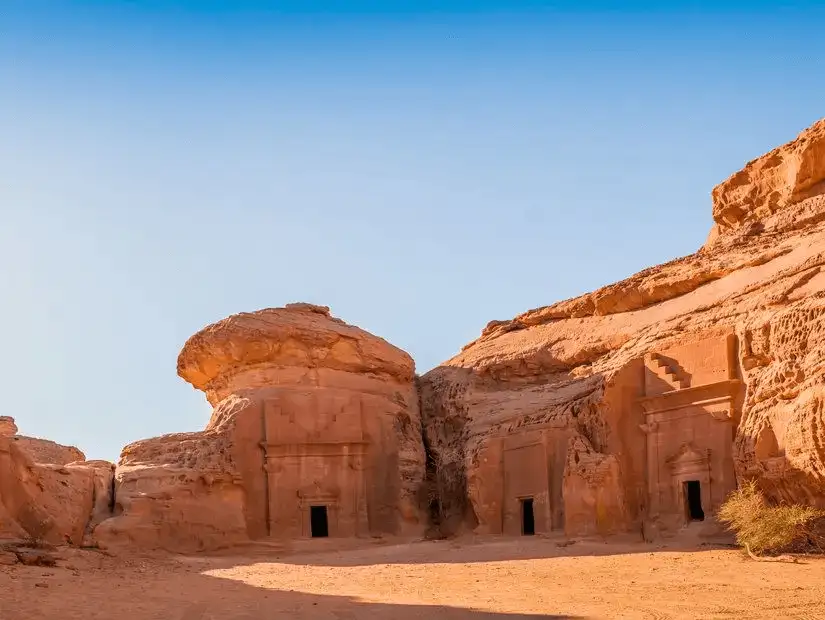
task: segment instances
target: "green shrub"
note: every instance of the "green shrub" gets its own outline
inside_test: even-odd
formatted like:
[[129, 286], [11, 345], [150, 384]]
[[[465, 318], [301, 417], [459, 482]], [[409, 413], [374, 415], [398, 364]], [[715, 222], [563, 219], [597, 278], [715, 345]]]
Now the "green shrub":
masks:
[[791, 552], [818, 553], [825, 553], [825, 511], [802, 505], [772, 505], [766, 500], [753, 481], [749, 481], [729, 496], [718, 513], [718, 517], [736, 536], [737, 544], [750, 549], [754, 554], [774, 554]]

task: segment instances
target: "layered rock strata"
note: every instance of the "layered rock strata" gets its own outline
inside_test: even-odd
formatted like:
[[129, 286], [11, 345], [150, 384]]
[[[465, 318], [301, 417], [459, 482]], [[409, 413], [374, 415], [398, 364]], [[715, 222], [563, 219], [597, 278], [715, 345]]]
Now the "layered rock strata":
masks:
[[167, 436], [136, 442], [124, 448], [116, 473], [116, 516], [97, 527], [96, 536], [106, 543], [126, 542], [143, 546], [173, 549], [208, 549], [252, 539], [328, 536], [407, 535], [423, 532], [424, 520], [418, 511], [418, 496], [424, 476], [425, 460], [413, 361], [408, 355], [383, 340], [331, 316], [328, 308], [294, 303], [285, 307], [235, 315], [205, 328], [187, 341], [178, 359], [178, 374], [205, 394], [214, 411], [205, 431]]
[[825, 506], [825, 222], [825, 119], [802, 133], [796, 140], [756, 160], [713, 190], [714, 227], [704, 247], [694, 254], [647, 270], [586, 295], [524, 313], [508, 321], [493, 321], [460, 354], [421, 377], [422, 415], [441, 503], [439, 517], [445, 530], [519, 533], [528, 517], [537, 531], [563, 530], [572, 534], [672, 531], [691, 521], [708, 520], [730, 490], [745, 478], [754, 478], [773, 499]]

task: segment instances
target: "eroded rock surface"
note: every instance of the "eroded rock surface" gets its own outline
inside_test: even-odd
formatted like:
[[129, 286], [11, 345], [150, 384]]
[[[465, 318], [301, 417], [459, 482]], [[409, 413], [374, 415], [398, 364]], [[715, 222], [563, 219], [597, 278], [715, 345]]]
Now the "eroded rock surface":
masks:
[[756, 160], [713, 190], [714, 229], [704, 247], [692, 255], [655, 267], [581, 297], [526, 312], [508, 321], [492, 321], [477, 340], [421, 379], [422, 414], [441, 503], [441, 519], [448, 532], [461, 527], [518, 534], [528, 509], [538, 531], [562, 529], [574, 534], [635, 530], [671, 530], [713, 512], [739, 479], [754, 477], [774, 498], [825, 506], [825, 273], [825, 119], [788, 144]]
[[17, 435], [14, 439], [18, 446], [28, 454], [34, 462], [42, 464], [60, 465], [64, 465], [75, 462], [81, 462], [86, 460], [85, 454], [80, 450], [73, 446], [65, 446], [50, 440]]
[[[82, 544], [97, 521], [109, 517], [112, 500], [110, 480], [113, 474], [113, 464], [103, 461], [85, 462], [79, 450], [45, 440], [21, 437], [9, 432], [0, 435], [0, 538], [26, 538], [57, 544]], [[12, 418], [4, 418], [5, 428], [16, 433], [16, 426]]]
[[94, 533], [107, 544], [121, 542], [172, 549], [210, 549], [250, 539], [303, 537], [325, 533], [331, 536], [406, 535], [423, 531], [425, 518], [418, 511], [418, 496], [424, 475], [425, 461], [413, 362], [408, 355], [383, 340], [331, 316], [328, 308], [296, 303], [286, 307], [236, 315], [209, 326], [188, 340], [178, 359], [178, 374], [204, 393], [215, 409], [205, 431], [165, 436], [137, 442], [124, 448], [116, 473], [117, 516], [102, 523]]
[[770, 218], [776, 214], [800, 204], [805, 200], [825, 194], [825, 120], [821, 120], [805, 131], [796, 139], [747, 164], [743, 169], [713, 189], [713, 217], [723, 231], [734, 229], [746, 223], [770, 223]]
[[0, 436], [13, 436], [17, 434], [18, 430], [15, 422], [13, 417], [7, 416], [0, 416]]

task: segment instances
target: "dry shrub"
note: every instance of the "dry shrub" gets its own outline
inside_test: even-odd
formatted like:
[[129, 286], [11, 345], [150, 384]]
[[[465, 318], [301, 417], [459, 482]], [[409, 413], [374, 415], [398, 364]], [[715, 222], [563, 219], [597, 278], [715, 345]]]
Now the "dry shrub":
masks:
[[771, 505], [758, 489], [754, 481], [748, 481], [740, 488], [732, 493], [721, 507], [718, 516], [736, 536], [737, 543], [748, 548], [755, 554], [776, 554], [792, 552], [803, 553], [825, 553], [825, 511], [808, 506], [798, 505]]

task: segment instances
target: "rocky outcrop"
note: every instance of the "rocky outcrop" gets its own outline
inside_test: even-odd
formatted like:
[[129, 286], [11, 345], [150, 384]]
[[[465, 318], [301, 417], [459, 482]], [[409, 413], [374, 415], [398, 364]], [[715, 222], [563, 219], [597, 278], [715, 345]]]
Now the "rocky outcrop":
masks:
[[0, 436], [12, 436], [17, 435], [18, 429], [15, 423], [14, 418], [7, 416], [0, 416]]
[[20, 437], [8, 432], [17, 430], [13, 419], [6, 417], [3, 421], [7, 434], [0, 434], [0, 538], [29, 538], [56, 544], [82, 544], [97, 522], [109, 516], [112, 499], [113, 464], [103, 461], [84, 461], [64, 462], [70, 457], [83, 455], [78, 449], [43, 440]]
[[[655, 439], [668, 411], [681, 410], [699, 425], [684, 434], [728, 432], [705, 420], [731, 424], [730, 455], [721, 454], [716, 443], [710, 458], [721, 458], [706, 484], [716, 490], [732, 483], [727, 460], [738, 478], [755, 478], [774, 498], [825, 506], [825, 359], [821, 354], [825, 330], [825, 119], [791, 143], [756, 160], [713, 190], [714, 232], [698, 253], [655, 267], [581, 297], [526, 312], [508, 321], [494, 321], [458, 355], [421, 377], [422, 410], [426, 439], [434, 456], [435, 476], [450, 478], [440, 502], [451, 507], [443, 516], [453, 531], [457, 521], [481, 531], [507, 531], [506, 487], [508, 466], [517, 473], [530, 445], [540, 445], [549, 478], [548, 523], [573, 533], [637, 529], [659, 513], [656, 502], [681, 488], [666, 486], [658, 472], [672, 472], [674, 485], [687, 478], [691, 459], [708, 459], [705, 449], [690, 445], [672, 446], [673, 455], [653, 454], [654, 447], [677, 439]], [[718, 497], [707, 495], [706, 503], [718, 503]]]
[[165, 436], [133, 443], [124, 449], [116, 472], [116, 516], [97, 527], [96, 536], [105, 544], [125, 543], [171, 549], [210, 549], [249, 539], [309, 536], [311, 505], [322, 508], [330, 535], [409, 534], [423, 530], [424, 522], [417, 505], [426, 467], [412, 358], [383, 340], [331, 316], [328, 308], [303, 303], [236, 315], [207, 327], [186, 341], [178, 360], [178, 374], [204, 393], [215, 409], [205, 431]]
[[[165, 548], [173, 550], [194, 550], [213, 549], [248, 540], [243, 514], [244, 489], [231, 452], [233, 424], [249, 403], [245, 399], [229, 398], [217, 408], [206, 430], [202, 432], [172, 434], [128, 444], [122, 451], [115, 475], [115, 516], [103, 522], [95, 531], [95, 539], [104, 545], [125, 544], [146, 548]], [[252, 451], [258, 446], [247, 446]]]
[[722, 234], [750, 223], [763, 224], [773, 224], [772, 216], [800, 204], [808, 199], [825, 194], [825, 118], [805, 131], [795, 140], [747, 164], [743, 169], [713, 189], [713, 218]]
[[84, 453], [74, 446], [65, 446], [49, 440], [17, 435], [14, 439], [20, 449], [27, 453], [34, 462], [42, 464], [65, 465], [75, 462], [81, 462], [86, 460]]

